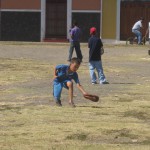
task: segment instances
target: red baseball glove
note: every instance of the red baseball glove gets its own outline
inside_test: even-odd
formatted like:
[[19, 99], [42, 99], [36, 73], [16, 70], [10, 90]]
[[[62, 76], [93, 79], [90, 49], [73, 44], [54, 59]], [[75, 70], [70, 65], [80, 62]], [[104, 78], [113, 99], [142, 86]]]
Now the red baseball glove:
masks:
[[84, 97], [85, 98], [90, 100], [94, 102], [98, 102], [99, 101], [99, 97], [95, 95], [89, 94], [85, 94]]

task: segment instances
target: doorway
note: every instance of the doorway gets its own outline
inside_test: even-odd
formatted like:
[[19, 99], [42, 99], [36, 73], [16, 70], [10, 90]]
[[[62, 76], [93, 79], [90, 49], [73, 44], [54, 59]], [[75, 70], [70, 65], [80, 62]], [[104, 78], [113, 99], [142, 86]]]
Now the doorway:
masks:
[[66, 40], [67, 34], [67, 0], [46, 0], [46, 38], [65, 38]]

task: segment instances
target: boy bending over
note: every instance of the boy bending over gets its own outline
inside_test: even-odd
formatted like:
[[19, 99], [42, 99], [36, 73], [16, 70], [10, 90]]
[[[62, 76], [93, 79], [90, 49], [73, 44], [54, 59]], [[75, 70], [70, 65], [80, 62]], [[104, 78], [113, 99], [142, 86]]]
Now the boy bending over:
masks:
[[87, 94], [81, 85], [79, 80], [77, 72], [76, 72], [80, 66], [81, 62], [81, 60], [77, 58], [72, 58], [70, 64], [71, 65], [60, 65], [56, 66], [54, 73], [53, 88], [53, 95], [56, 102], [57, 107], [58, 106], [62, 106], [60, 98], [61, 98], [62, 87], [63, 88], [64, 88], [68, 89], [69, 95], [69, 104], [73, 107], [75, 107], [75, 105], [73, 101], [73, 81], [71, 80], [74, 80], [77, 85], [77, 87], [81, 92], [83, 95], [83, 96]]

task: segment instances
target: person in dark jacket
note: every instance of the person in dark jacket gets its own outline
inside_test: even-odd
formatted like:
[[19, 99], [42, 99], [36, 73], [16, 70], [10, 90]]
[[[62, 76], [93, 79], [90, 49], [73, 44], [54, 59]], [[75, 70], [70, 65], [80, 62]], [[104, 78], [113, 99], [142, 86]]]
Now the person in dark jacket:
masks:
[[95, 72], [95, 68], [98, 74], [99, 80], [100, 85], [101, 84], [108, 84], [108, 82], [107, 82], [104, 74], [103, 71], [102, 63], [101, 58], [101, 51], [103, 47], [103, 44], [100, 38], [96, 37], [96, 29], [97, 28], [93, 27], [90, 29], [90, 33], [91, 37], [90, 37], [88, 42], [89, 52], [89, 68], [91, 80], [92, 84], [97, 84], [97, 77]]

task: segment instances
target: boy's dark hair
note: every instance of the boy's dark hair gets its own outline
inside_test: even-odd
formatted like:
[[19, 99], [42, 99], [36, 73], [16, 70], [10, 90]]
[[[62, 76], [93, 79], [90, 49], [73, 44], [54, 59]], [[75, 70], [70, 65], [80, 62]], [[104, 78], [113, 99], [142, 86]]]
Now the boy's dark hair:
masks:
[[79, 65], [81, 64], [81, 60], [79, 58], [73, 57], [70, 62], [71, 64], [75, 63]]

